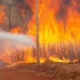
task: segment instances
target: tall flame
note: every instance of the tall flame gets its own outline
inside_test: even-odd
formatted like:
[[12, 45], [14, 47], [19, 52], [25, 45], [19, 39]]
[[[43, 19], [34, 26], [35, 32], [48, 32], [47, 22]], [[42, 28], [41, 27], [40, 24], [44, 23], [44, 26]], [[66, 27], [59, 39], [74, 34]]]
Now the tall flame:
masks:
[[[40, 53], [42, 63], [44, 60], [49, 59], [53, 61], [64, 62], [70, 62], [71, 60], [74, 61], [78, 60], [80, 51], [79, 48], [80, 50], [80, 1], [78, 0], [38, 0], [39, 1], [39, 5], [38, 7], [39, 11], [38, 15], [39, 17], [39, 35], [40, 49]], [[18, 7], [21, 15], [22, 16], [23, 26], [16, 26], [9, 31], [9, 32], [16, 33], [24, 33], [28, 35], [35, 41], [37, 40], [35, 38], [36, 34], [36, 3], [35, 1], [37, 0], [25, 0], [25, 2], [24, 3], [20, 3]], [[33, 57], [32, 55], [37, 52], [32, 49], [30, 49], [29, 48], [29, 52], [27, 49], [25, 53], [26, 53], [24, 61], [27, 62], [36, 62], [36, 57]], [[4, 18], [5, 12], [2, 13], [2, 10], [0, 13], [1, 17], [0, 18], [0, 22], [1, 24], [5, 22], [3, 20]], [[28, 15], [30, 14], [26, 12], [26, 10], [30, 11], [31, 15]], [[27, 17], [27, 22], [25, 19], [26, 16], [30, 16], [31, 17]], [[27, 4], [29, 7], [26, 9], [25, 10]], [[27, 52], [29, 53], [27, 56]], [[4, 9], [4, 8], [5, 7], [1, 8]], [[29, 8], [30, 10], [27, 9]], [[24, 27], [24, 31], [23, 29]], [[29, 18], [31, 19], [28, 19]]]
[[[38, 12], [39, 18], [39, 36], [42, 55], [43, 54], [47, 53], [46, 54], [47, 56], [51, 56], [51, 55], [55, 56], [56, 57], [55, 58], [53, 57], [53, 61], [56, 58], [56, 62], [57, 61], [57, 57], [62, 59], [66, 58], [70, 59], [71, 57], [72, 55], [72, 57], [77, 58], [79, 54], [80, 34], [80, 12], [79, 14], [80, 10], [80, 2], [77, 0], [48, 0], [42, 1], [44, 0], [39, 0], [39, 14]], [[35, 5], [35, 1], [33, 0], [26, 0], [26, 4], [27, 3], [30, 5], [33, 12], [33, 14], [32, 18], [29, 23], [28, 25], [29, 31], [28, 29], [28, 34], [31, 35], [36, 36], [36, 26], [35, 21], [36, 17], [35, 12], [36, 12]], [[43, 48], [42, 45], [44, 46], [44, 49], [41, 48]], [[48, 59], [52, 59], [51, 57]], [[72, 53], [73, 51], [73, 55]], [[52, 50], [53, 49], [55, 50]], [[72, 50], [73, 49], [75, 50]], [[45, 50], [45, 53], [44, 52]], [[75, 57], [74, 56], [75, 54]]]

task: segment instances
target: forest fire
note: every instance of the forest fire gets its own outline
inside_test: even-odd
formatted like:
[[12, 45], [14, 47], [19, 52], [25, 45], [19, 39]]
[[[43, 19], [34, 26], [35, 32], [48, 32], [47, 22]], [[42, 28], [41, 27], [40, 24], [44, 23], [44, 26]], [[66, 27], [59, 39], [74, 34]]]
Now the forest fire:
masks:
[[[67, 63], [70, 62], [74, 62], [80, 60], [80, 0], [39, 0], [39, 15], [38, 13], [39, 19], [39, 34], [40, 52], [41, 62], [43, 62], [49, 59], [55, 62], [63, 62]], [[6, 20], [5, 18], [9, 19], [8, 18], [7, 10], [4, 9], [8, 7], [5, 4], [5, 8], [1, 3], [0, 8], [0, 25], [3, 27], [0, 27], [6, 30], [6, 29], [11, 33], [18, 33], [25, 34], [31, 37], [35, 44], [36, 40], [36, 8], [36, 4], [35, 0], [24, 0], [21, 2], [17, 0], [16, 2], [15, 0], [15, 6], [17, 9], [22, 21], [22, 25], [11, 25], [11, 29], [10, 26], [9, 26], [5, 28]], [[21, 62], [25, 62], [29, 63], [32, 62], [36, 62], [36, 49], [31, 47], [32, 48], [23, 48], [22, 46], [21, 50], [14, 51], [13, 53], [8, 49], [2, 57], [4, 58], [0, 58], [10, 63]], [[12, 60], [12, 56], [14, 59], [16, 60]]]

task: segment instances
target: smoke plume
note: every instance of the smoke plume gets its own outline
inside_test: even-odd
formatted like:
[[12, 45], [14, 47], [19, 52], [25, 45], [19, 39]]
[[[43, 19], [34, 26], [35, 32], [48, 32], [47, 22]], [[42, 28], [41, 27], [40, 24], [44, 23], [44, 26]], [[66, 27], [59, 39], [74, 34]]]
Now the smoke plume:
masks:
[[6, 32], [0, 32], [0, 51], [3, 50], [4, 51], [6, 49], [14, 49], [26, 47], [31, 47], [35, 46], [34, 43], [31, 38], [26, 35], [20, 34], [14, 34]]

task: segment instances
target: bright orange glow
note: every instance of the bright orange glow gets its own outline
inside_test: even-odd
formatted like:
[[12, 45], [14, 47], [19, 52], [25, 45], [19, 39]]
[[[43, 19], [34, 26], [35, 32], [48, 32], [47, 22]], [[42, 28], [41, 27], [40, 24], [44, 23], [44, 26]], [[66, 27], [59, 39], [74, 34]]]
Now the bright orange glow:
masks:
[[0, 24], [4, 25], [5, 23], [6, 16], [5, 7], [4, 5], [0, 5]]
[[[39, 0], [39, 14], [38, 12], [39, 18], [39, 36], [40, 48], [41, 62], [43, 62], [49, 59], [55, 62], [63, 62], [67, 63], [72, 61], [74, 62], [78, 60], [80, 58], [79, 55], [80, 49], [79, 51], [80, 45], [80, 5], [77, 1], [77, 0], [46, 0]], [[23, 25], [22, 27], [18, 26], [16, 26], [9, 31], [9, 32], [13, 33], [24, 33], [30, 36], [31, 36], [32, 40], [33, 38], [35, 42], [36, 40], [36, 9], [36, 4], [35, 0], [25, 0], [25, 3], [29, 5], [31, 9], [32, 12], [32, 16], [28, 24], [24, 26], [27, 27], [29, 27], [23, 31]], [[35, 49], [31, 48], [27, 48], [25, 51], [25, 53], [23, 61], [27, 63], [34, 62], [36, 62], [36, 55], [33, 55], [36, 53]], [[28, 15], [24, 14], [26, 13], [25, 9], [19, 9], [23, 20], [24, 22], [24, 18]], [[1, 23], [5, 22], [3, 21], [5, 13], [4, 11], [3, 14], [1, 10], [0, 15], [3, 17], [0, 17], [0, 23]], [[9, 55], [7, 52], [7, 55], [11, 56], [11, 52], [9, 50]], [[26, 24], [28, 22], [24, 23]], [[22, 49], [24, 49], [23, 47]]]
[[21, 29], [23, 29], [19, 26], [16, 26], [12, 28], [12, 30], [11, 28], [9, 32], [12, 33], [21, 33]]
[[[39, 0], [39, 14], [38, 12], [39, 18], [39, 39], [41, 47], [43, 44], [44, 48], [44, 53], [42, 47], [41, 50], [42, 54], [45, 54], [45, 52], [47, 56], [49, 56], [48, 58], [53, 61], [60, 62], [70, 62], [70, 60], [66, 59], [69, 58], [70, 54], [73, 54], [71, 53], [74, 52], [75, 58], [79, 57], [78, 56], [78, 53], [80, 41], [80, 14], [77, 9], [78, 8], [80, 8], [80, 4], [77, 3], [76, 0], [71, 0], [71, 2], [70, 2], [66, 0], [65, 1], [64, 3], [64, 0], [48, 0], [42, 1], [44, 0]], [[32, 18], [29, 23], [28, 25], [29, 31], [28, 29], [28, 34], [31, 35], [36, 36], [36, 26], [35, 21], [36, 17], [35, 12], [36, 12], [35, 5], [35, 1], [33, 0], [26, 0], [26, 4], [27, 3], [30, 5], [33, 12], [33, 14]], [[73, 49], [73, 51], [71, 52], [68, 52], [71, 50]], [[53, 56], [49, 55], [53, 53]], [[71, 61], [76, 61], [77, 60], [73, 60]], [[58, 57], [63, 56], [60, 58]], [[55, 52], [50, 52], [53, 51]], [[55, 50], [52, 50], [53, 49]], [[62, 49], [64, 50], [61, 50]]]

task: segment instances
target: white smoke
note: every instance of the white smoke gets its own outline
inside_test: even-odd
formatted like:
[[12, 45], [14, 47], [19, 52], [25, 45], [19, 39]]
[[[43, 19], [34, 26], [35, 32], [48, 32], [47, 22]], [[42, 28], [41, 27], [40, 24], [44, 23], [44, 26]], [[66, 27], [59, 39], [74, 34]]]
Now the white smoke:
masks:
[[14, 49], [28, 47], [35, 47], [35, 45], [31, 38], [29, 36], [21, 34], [14, 34], [6, 32], [0, 32], [0, 51], [3, 51], [7, 49]]

